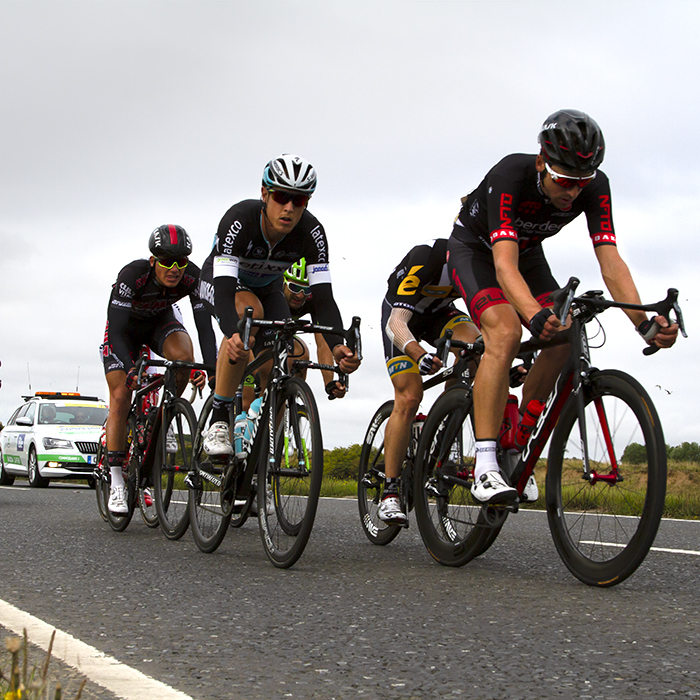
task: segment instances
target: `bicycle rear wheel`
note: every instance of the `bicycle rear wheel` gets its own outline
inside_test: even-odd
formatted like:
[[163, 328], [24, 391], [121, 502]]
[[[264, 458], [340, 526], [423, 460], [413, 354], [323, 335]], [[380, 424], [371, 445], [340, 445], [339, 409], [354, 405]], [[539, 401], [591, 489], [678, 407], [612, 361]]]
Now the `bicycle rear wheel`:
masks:
[[[112, 529], [118, 532], [124, 531], [128, 526], [133, 516], [137, 501], [136, 492], [136, 470], [130, 465], [137, 460], [133, 443], [136, 433], [135, 419], [131, 415], [127, 421], [127, 432], [126, 455], [124, 463], [126, 473], [125, 478], [125, 482], [127, 493], [127, 500], [128, 512], [125, 514], [117, 514], [112, 512], [106, 507], [107, 521]], [[108, 504], [110, 493], [110, 488], [111, 480], [106, 480], [101, 483], [104, 490], [104, 503]]]
[[589, 585], [604, 587], [616, 585], [634, 573], [646, 556], [654, 540], [663, 512], [665, 498], [667, 466], [664, 437], [657, 413], [648, 394], [636, 380], [623, 372], [607, 370], [593, 373], [590, 382], [585, 388], [585, 434], [593, 478], [583, 478], [580, 428], [576, 399], [573, 395], [565, 404], [552, 437], [546, 482], [546, 504], [551, 533], [557, 550], [568, 569], [580, 580]]
[[470, 493], [475, 456], [475, 441], [472, 425], [473, 400], [470, 388], [455, 387], [445, 392], [438, 398], [429, 412], [420, 437], [416, 459], [416, 472], [414, 482], [414, 504], [419, 531], [426, 547], [433, 558], [443, 565], [462, 566], [487, 549], [496, 538], [502, 525], [491, 527], [486, 525], [480, 506], [474, 504]]
[[[317, 508], [323, 473], [323, 447], [317, 407], [311, 390], [303, 380], [293, 377], [285, 381], [278, 395], [279, 412], [276, 429], [274, 463], [270, 463], [267, 451], [261, 456], [258, 474], [258, 515], [261, 537], [268, 557], [276, 567], [285, 568], [292, 566], [302, 554], [310, 536]], [[267, 492], [267, 484], [271, 490], [271, 500]]]
[[161, 529], [168, 539], [176, 540], [183, 536], [188, 529], [190, 520], [187, 488], [184, 482], [185, 477], [192, 469], [192, 453], [197, 421], [190, 403], [179, 397], [164, 409], [160, 436], [155, 459], [153, 476], [155, 505]]
[[202, 552], [210, 553], [216, 550], [224, 539], [231, 517], [231, 508], [222, 508], [222, 499], [225, 471], [229, 468], [228, 461], [221, 463], [213, 462], [203, 450], [202, 435], [209, 421], [213, 402], [213, 393], [204, 406], [197, 426], [193, 452], [192, 470], [187, 477], [189, 518], [192, 534], [197, 546]]
[[395, 539], [402, 529], [400, 526], [387, 523], [378, 518], [378, 512], [383, 492], [385, 474], [384, 469], [384, 435], [387, 422], [392, 412], [394, 404], [394, 400], [386, 402], [377, 410], [369, 424], [363, 443], [360, 457], [358, 479], [358, 505], [361, 524], [364, 532], [371, 543], [378, 545], [387, 545]]

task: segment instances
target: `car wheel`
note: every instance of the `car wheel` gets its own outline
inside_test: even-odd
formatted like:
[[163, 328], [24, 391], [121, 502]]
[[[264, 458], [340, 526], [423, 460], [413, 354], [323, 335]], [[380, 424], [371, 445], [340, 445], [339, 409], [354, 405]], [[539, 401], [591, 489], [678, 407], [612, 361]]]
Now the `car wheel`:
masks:
[[4, 466], [2, 451], [0, 449], [0, 485], [5, 486], [9, 486], [13, 484], [16, 476], [10, 474], [5, 471]]
[[42, 488], [48, 486], [49, 480], [41, 476], [39, 469], [38, 461], [35, 447], [33, 445], [29, 447], [28, 458], [28, 477], [29, 485], [33, 487]]
[[87, 483], [89, 487], [89, 488], [94, 490], [96, 487], [96, 481], [95, 477], [90, 476], [88, 477], [87, 478]]

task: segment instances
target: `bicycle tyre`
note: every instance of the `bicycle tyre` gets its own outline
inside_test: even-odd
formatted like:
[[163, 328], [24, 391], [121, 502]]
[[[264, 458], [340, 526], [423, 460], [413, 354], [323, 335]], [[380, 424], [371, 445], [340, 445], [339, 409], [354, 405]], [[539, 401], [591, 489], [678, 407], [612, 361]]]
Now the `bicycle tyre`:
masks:
[[394, 401], [390, 400], [381, 405], [372, 418], [366, 432], [361, 451], [358, 474], [358, 505], [360, 520], [364, 533], [371, 543], [380, 546], [385, 546], [394, 540], [402, 530], [401, 526], [384, 522], [378, 516], [379, 507], [383, 493], [384, 481], [384, 434], [387, 422], [393, 410]]
[[[124, 464], [126, 469], [125, 483], [127, 491], [127, 502], [128, 510], [126, 514], [119, 514], [113, 513], [106, 507], [107, 521], [114, 531], [121, 532], [125, 530], [130, 523], [133, 516], [136, 505], [136, 484], [135, 471], [132, 467], [131, 462], [136, 460], [132, 446], [136, 430], [135, 420], [132, 415], [127, 420], [127, 430], [126, 455]], [[111, 479], [107, 481], [103, 481], [103, 487], [105, 490], [105, 504], [108, 504], [110, 491]]]
[[188, 476], [188, 503], [190, 526], [195, 544], [203, 553], [212, 553], [219, 547], [225, 536], [231, 516], [230, 509], [223, 509], [221, 503], [224, 472], [228, 468], [228, 463], [214, 463], [203, 450], [203, 441], [202, 437], [211, 413], [214, 398], [213, 393], [205, 403], [198, 422], [193, 450], [192, 471]]
[[107, 483], [107, 495], [109, 492], [109, 482], [107, 476], [109, 470], [106, 461], [107, 457], [106, 452], [104, 429], [98, 444], [96, 459], [95, 479], [96, 481], [95, 492], [99, 514], [102, 520], [107, 521], [107, 502], [105, 499], [105, 490], [102, 483]]
[[[574, 457], [580, 455], [580, 437], [576, 398], [572, 395], [565, 404], [554, 431], [550, 448], [546, 481], [546, 505], [551, 534], [560, 557], [572, 574], [588, 585], [606, 587], [618, 584], [634, 573], [646, 556], [655, 538], [664, 509], [667, 468], [664, 437], [657, 413], [647, 392], [633, 377], [615, 370], [595, 371], [584, 388], [587, 441], [591, 466], [599, 472], [609, 473], [613, 459], [618, 462], [623, 480], [610, 483], [585, 481]], [[636, 457], [624, 457], [626, 447], [632, 443], [642, 446], [644, 453]]]
[[[319, 416], [314, 396], [305, 381], [295, 377], [285, 379], [278, 393], [278, 405], [280, 409], [274, 444], [275, 448], [274, 465], [270, 466], [267, 449], [261, 455], [258, 467], [258, 487], [257, 492], [259, 530], [267, 556], [277, 568], [290, 568], [299, 558], [307, 545], [312, 529], [318, 505], [323, 474], [323, 450]], [[269, 482], [272, 493], [272, 501], [268, 503], [266, 486]], [[268, 430], [266, 424], [263, 428], [266, 435]]]
[[[197, 433], [197, 421], [190, 403], [184, 399], [178, 398], [163, 409], [163, 420], [153, 468], [154, 498], [158, 519], [162, 531], [166, 538], [173, 540], [181, 539], [189, 527], [190, 519], [187, 488], [184, 483], [184, 478], [192, 469], [192, 455], [194, 440]], [[168, 434], [175, 443], [175, 452], [169, 452]]]
[[419, 532], [430, 555], [441, 564], [456, 567], [464, 565], [487, 549], [498, 535], [502, 526], [488, 528], [481, 512], [481, 506], [474, 504], [470, 490], [475, 454], [475, 442], [472, 425], [473, 400], [470, 388], [458, 386], [445, 391], [435, 402], [429, 412], [421, 433], [416, 458], [414, 486], [414, 505]]

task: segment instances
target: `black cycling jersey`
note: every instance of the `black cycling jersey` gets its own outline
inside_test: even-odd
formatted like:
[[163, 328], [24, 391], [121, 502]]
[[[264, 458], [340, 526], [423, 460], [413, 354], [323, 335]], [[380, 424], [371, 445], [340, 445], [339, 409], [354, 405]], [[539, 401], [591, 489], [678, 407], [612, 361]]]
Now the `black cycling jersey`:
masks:
[[451, 284], [449, 280], [446, 261], [447, 239], [435, 239], [412, 248], [409, 252], [394, 270], [389, 278], [386, 300], [392, 307], [406, 308], [417, 314], [433, 313], [453, 303], [454, 299], [459, 298], [460, 294]]
[[539, 174], [535, 168], [536, 155], [513, 154], [507, 156], [491, 169], [479, 186], [466, 197], [453, 230], [453, 236], [466, 245], [475, 244], [490, 249], [493, 243], [502, 239], [514, 240], [518, 242], [522, 253], [534, 247], [544, 239], [555, 235], [566, 225], [582, 213], [586, 214], [589, 232], [594, 246], [616, 244], [612, 219], [610, 186], [606, 175], [598, 169], [595, 179], [582, 190], [573, 202], [570, 211], [561, 211], [552, 205], [541, 189]]
[[154, 269], [148, 260], [142, 259], [131, 262], [122, 268], [112, 289], [108, 306], [108, 339], [112, 354], [119, 359], [127, 372], [134, 364], [125, 337], [125, 333], [130, 325], [157, 325], [163, 319], [172, 315], [172, 304], [185, 296], [189, 296], [197, 329], [201, 351], [205, 364], [216, 364], [216, 341], [209, 314], [202, 304], [198, 291], [199, 267], [190, 261], [185, 269], [183, 277], [176, 287], [171, 288], [163, 286], [157, 281]]
[[[323, 226], [308, 210], [304, 211], [297, 226], [271, 248], [262, 232], [263, 204], [262, 200], [243, 200], [229, 209], [220, 222], [212, 251], [202, 266], [200, 293], [214, 308], [222, 331], [229, 338], [235, 333], [238, 316], [235, 306], [235, 293], [239, 282], [253, 291], [265, 289], [281, 279], [285, 270], [302, 258], [306, 258], [306, 269], [314, 295], [319, 324], [342, 328], [342, 319], [333, 296], [329, 268], [328, 244]], [[329, 335], [327, 339], [331, 348], [341, 339]]]

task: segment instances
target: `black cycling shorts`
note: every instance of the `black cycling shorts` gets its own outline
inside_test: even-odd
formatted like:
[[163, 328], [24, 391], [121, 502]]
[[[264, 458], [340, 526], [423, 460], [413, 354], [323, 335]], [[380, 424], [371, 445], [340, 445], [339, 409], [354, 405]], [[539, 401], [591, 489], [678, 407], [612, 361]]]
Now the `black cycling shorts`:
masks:
[[[174, 332], [187, 332], [184, 326], [176, 316], [171, 306], [169, 309], [158, 315], [147, 319], [130, 319], [129, 323], [123, 333], [123, 339], [128, 348], [132, 361], [135, 363], [143, 346], [147, 345], [158, 355], [163, 356], [163, 346], [167, 337]], [[109, 323], [106, 324], [104, 341], [101, 347], [101, 352], [104, 364], [105, 374], [118, 370], [125, 371], [123, 363], [113, 352], [113, 340], [110, 335]]]
[[[492, 252], [484, 247], [482, 243], [468, 244], [456, 239], [454, 235], [448, 240], [448, 271], [451, 282], [464, 298], [472, 320], [480, 327], [480, 315], [490, 306], [509, 303], [498, 284]], [[553, 276], [544, 255], [543, 248], [539, 245], [520, 254], [518, 269], [528, 286], [534, 298], [543, 306], [549, 305], [548, 297], [554, 291], [559, 289], [559, 285]]]

